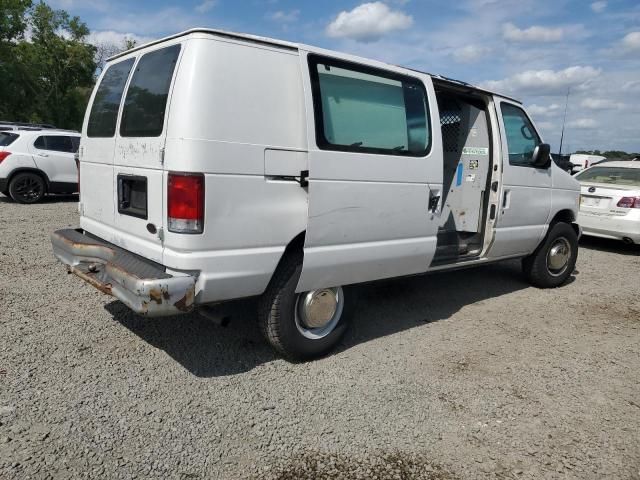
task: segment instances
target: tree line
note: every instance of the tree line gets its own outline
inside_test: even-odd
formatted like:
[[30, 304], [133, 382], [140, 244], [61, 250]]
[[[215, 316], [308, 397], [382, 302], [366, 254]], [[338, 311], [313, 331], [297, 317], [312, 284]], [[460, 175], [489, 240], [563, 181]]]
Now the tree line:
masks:
[[134, 46], [134, 42], [127, 40], [121, 45], [96, 45], [89, 43], [89, 28], [79, 17], [69, 15], [65, 10], [54, 10], [42, 1], [35, 3], [31, 0], [0, 0], [0, 120], [55, 124], [57, 127], [80, 130], [88, 99], [96, 77], [108, 56]]

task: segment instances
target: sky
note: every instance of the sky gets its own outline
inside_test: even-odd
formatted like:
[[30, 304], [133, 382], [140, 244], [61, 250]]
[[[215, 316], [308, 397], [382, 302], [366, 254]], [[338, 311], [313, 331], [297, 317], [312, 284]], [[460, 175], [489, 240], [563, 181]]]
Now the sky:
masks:
[[585, 149], [640, 151], [640, 0], [381, 0], [377, 1], [203, 0], [177, 2], [144, 0], [48, 0], [50, 5], [78, 16], [89, 25], [93, 42], [119, 43], [126, 37], [144, 42], [194, 27], [208, 27], [260, 35], [332, 49], [455, 78], [518, 98], [523, 101], [545, 141], [558, 151], [567, 93], [570, 89], [563, 148], [563, 152]]

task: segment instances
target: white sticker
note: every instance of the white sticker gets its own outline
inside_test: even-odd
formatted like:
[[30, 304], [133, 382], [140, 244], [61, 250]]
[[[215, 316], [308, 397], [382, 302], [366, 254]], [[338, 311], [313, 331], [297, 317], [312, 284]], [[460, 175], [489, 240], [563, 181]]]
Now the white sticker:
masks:
[[466, 181], [469, 182], [474, 182], [476, 177], [476, 175], [474, 174], [468, 174], [466, 177]]
[[464, 155], [489, 155], [489, 148], [485, 147], [464, 147], [462, 151], [463, 156]]

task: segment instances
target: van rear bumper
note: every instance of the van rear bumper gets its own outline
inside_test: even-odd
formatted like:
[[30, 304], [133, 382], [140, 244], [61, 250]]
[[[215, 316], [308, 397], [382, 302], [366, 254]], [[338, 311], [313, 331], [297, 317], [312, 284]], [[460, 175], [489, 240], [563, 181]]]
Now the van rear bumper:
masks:
[[66, 266], [69, 273], [73, 273], [104, 293], [111, 295], [117, 298], [138, 314], [153, 317], [187, 313], [194, 309], [196, 276], [168, 274], [163, 266], [140, 257], [105, 241], [82, 230], [65, 229], [54, 232], [51, 236], [54, 255]]

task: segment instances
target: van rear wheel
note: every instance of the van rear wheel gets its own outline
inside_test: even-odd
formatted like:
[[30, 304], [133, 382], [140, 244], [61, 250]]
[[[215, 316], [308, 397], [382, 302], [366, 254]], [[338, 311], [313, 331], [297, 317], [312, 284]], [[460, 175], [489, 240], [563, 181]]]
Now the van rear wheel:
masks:
[[540, 288], [555, 288], [565, 283], [574, 270], [578, 253], [578, 237], [572, 226], [563, 222], [552, 225], [545, 239], [532, 255], [522, 260], [523, 271], [531, 284]]
[[259, 301], [258, 319], [262, 333], [273, 348], [285, 357], [292, 360], [307, 360], [321, 356], [329, 352], [340, 340], [346, 331], [348, 323], [348, 290], [341, 287], [326, 288], [300, 293], [295, 292], [302, 268], [302, 253], [296, 253], [285, 256], [278, 267], [267, 289]]

